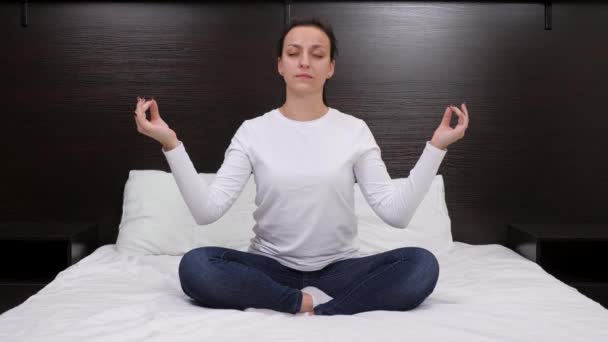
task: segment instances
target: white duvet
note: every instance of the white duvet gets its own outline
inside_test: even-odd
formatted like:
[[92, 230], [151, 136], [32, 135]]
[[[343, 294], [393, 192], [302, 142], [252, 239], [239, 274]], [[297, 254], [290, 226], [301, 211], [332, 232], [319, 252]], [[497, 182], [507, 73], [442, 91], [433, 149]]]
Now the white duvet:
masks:
[[0, 341], [299, 341], [583, 341], [608, 341], [608, 310], [545, 272], [540, 267], [501, 245], [471, 245], [457, 242], [452, 250], [439, 256], [440, 275], [436, 290], [417, 308], [408, 312], [374, 311], [350, 315], [324, 316], [300, 316], [268, 310], [244, 310], [209, 309], [193, 304], [181, 290], [177, 273], [180, 256], [133, 256], [118, 253], [115, 245], [106, 245], [62, 272], [47, 286], [22, 304], [0, 315]]

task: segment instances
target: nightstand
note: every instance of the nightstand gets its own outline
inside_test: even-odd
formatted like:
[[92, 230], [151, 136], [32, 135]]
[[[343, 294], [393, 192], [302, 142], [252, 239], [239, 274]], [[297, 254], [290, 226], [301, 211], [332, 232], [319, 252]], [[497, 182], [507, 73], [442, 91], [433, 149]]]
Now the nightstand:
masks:
[[59, 272], [74, 264], [95, 250], [98, 246], [98, 227], [96, 223], [86, 222], [75, 223], [39, 222], [0, 222], [0, 286], [0, 314], [18, 305], [37, 292], [54, 279]]
[[604, 264], [608, 257], [608, 224], [511, 224], [508, 228], [508, 237], [507, 246], [528, 259], [536, 262], [546, 271], [590, 298], [608, 308], [608, 270]]

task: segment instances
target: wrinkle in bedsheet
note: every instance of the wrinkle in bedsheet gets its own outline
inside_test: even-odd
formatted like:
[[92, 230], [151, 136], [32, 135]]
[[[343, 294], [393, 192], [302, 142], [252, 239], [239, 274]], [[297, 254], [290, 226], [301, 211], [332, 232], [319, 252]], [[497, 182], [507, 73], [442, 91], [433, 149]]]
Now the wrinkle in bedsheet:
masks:
[[59, 274], [55, 280], [21, 305], [0, 315], [0, 341], [215, 341], [307, 341], [311, 339], [327, 341], [397, 341], [412, 340], [435, 341], [457, 340], [476, 341], [556, 341], [568, 336], [568, 341], [608, 341], [608, 310], [545, 272], [538, 266], [500, 245], [472, 245], [457, 243], [454, 249], [439, 256], [440, 274], [435, 291], [417, 308], [408, 312], [374, 311], [351, 315], [323, 316], [297, 316], [287, 313], [250, 310], [210, 309], [197, 305], [181, 291], [177, 272], [180, 256], [148, 256], [120, 255], [114, 245], [106, 245]]

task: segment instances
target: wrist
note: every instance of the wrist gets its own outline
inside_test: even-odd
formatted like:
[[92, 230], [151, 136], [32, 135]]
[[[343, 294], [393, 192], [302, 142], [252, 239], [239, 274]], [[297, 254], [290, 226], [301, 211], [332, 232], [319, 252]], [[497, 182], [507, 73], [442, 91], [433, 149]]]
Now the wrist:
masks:
[[162, 147], [165, 152], [170, 152], [168, 151], [172, 150], [178, 146], [179, 146], [180, 142], [176, 137], [175, 139], [173, 139], [164, 143], [162, 143]]
[[448, 146], [443, 146], [443, 145], [438, 143], [432, 139], [431, 138], [430, 144], [439, 149], [446, 151], [447, 147]]

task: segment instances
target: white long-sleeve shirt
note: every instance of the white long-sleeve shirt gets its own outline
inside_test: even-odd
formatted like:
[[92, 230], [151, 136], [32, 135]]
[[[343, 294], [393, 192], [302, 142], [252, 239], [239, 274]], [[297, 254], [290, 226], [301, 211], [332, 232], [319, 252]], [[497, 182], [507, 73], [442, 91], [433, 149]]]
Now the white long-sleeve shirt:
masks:
[[316, 271], [336, 261], [358, 256], [357, 221], [354, 211], [354, 184], [356, 179], [366, 200], [377, 215], [386, 223], [397, 228], [405, 228], [426, 194], [447, 151], [436, 147], [427, 142], [420, 158], [405, 182], [395, 186], [381, 157], [381, 151], [366, 123], [360, 119], [330, 107], [327, 113], [315, 120], [299, 121], [287, 118], [277, 108], [257, 117], [243, 121], [234, 135], [225, 153], [225, 158], [213, 181], [209, 185], [198, 175], [182, 143], [168, 152], [162, 149], [181, 193], [196, 222], [201, 225], [210, 224], [224, 215], [236, 200], [253, 172], [256, 189], [253, 231], [256, 235], [251, 239], [248, 252], [267, 256], [291, 268], [302, 271]]

